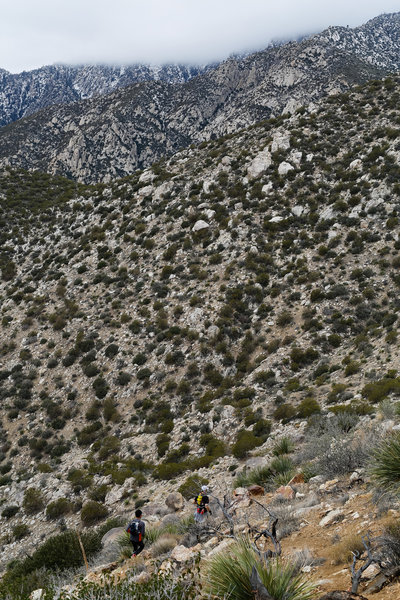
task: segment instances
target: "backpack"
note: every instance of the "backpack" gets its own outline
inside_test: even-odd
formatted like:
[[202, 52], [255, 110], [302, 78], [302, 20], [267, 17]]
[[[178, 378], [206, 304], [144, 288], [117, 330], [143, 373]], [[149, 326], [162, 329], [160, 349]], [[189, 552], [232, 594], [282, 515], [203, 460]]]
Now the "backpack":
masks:
[[203, 495], [200, 493], [197, 497], [196, 499], [197, 511], [198, 514], [204, 514], [205, 512], [205, 506], [203, 502]]
[[139, 541], [141, 541], [141, 536], [139, 524], [139, 521], [133, 520], [128, 526], [126, 530], [132, 537], [139, 538]]

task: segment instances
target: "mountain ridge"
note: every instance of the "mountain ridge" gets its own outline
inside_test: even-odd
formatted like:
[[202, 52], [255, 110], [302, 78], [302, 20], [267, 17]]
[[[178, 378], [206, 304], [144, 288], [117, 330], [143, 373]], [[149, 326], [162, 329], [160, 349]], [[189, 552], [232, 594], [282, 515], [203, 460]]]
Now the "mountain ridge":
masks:
[[[338, 41], [331, 39], [333, 34], [319, 34], [303, 40], [271, 48], [239, 60], [233, 58], [183, 84], [176, 85], [159, 82], [136, 83], [107, 95], [76, 103], [52, 107], [0, 129], [0, 166], [36, 168], [77, 178], [84, 182], [105, 181], [130, 174], [162, 157], [176, 152], [179, 148], [237, 131], [281, 111], [292, 111], [304, 104], [315, 102], [324, 95], [347, 90], [352, 85], [384, 76], [393, 65], [393, 55], [396, 48], [400, 48], [400, 13], [380, 17], [355, 30], [343, 30], [341, 39], [346, 37], [346, 50], [338, 49]], [[369, 47], [374, 36], [382, 36], [383, 26], [386, 32], [375, 59]], [[384, 64], [385, 51], [389, 57]], [[400, 69], [400, 53], [397, 64]]]

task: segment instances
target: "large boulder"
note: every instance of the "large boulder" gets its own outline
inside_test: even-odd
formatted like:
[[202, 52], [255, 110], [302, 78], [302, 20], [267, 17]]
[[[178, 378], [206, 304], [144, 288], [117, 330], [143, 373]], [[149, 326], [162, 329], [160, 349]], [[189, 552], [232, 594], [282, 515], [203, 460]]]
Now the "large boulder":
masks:
[[279, 164], [278, 171], [279, 175], [282, 176], [286, 175], [289, 171], [293, 170], [294, 168], [291, 164], [285, 161]]
[[192, 548], [188, 548], [182, 545], [177, 545], [172, 551], [170, 557], [170, 559], [175, 560], [175, 561], [180, 563], [182, 562], [186, 562], [193, 559], [196, 555], [196, 553]]
[[103, 536], [101, 541], [103, 546], [106, 546], [115, 542], [125, 533], [125, 529], [122, 527], [116, 527], [111, 529]]
[[271, 145], [271, 152], [273, 153], [282, 150], [284, 151], [289, 149], [290, 147], [290, 137], [289, 133], [285, 132], [276, 132], [273, 137], [273, 139]]
[[257, 179], [268, 170], [272, 163], [271, 153], [265, 149], [255, 157], [250, 164], [247, 169], [247, 175], [250, 180]]
[[203, 220], [198, 220], [194, 225], [192, 228], [192, 232], [196, 232], [209, 228], [209, 224]]
[[166, 506], [170, 509], [175, 512], [182, 510], [184, 506], [185, 502], [183, 497], [181, 493], [177, 492], [171, 492], [167, 497], [165, 501]]

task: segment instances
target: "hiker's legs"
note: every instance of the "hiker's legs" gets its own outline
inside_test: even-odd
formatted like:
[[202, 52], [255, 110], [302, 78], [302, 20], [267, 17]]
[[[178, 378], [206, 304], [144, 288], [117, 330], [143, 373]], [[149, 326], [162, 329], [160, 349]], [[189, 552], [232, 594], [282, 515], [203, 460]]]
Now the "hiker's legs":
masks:
[[137, 556], [144, 548], [144, 542], [140, 541], [141, 542], [137, 542], [137, 551], [136, 549], [135, 553]]
[[141, 541], [131, 541], [133, 548], [133, 554], [135, 554], [137, 556], [144, 548], [144, 543]]

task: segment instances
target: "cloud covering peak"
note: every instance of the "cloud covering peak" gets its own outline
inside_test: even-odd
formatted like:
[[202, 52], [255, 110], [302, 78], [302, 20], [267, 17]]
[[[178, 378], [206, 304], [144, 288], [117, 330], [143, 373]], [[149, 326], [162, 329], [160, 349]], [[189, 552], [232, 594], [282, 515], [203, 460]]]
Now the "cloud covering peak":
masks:
[[399, 9], [398, 2], [391, 0], [364, 0], [325, 2], [318, 0], [245, 0], [149, 0], [145, 2], [136, 0], [37, 0], [15, 0], [2, 7], [2, 34], [0, 40], [0, 67], [14, 72], [56, 63], [80, 64], [85, 63], [108, 63], [117, 64], [150, 63], [162, 64], [174, 62], [183, 63], [204, 64], [225, 58], [231, 53], [260, 49], [267, 46], [272, 40], [286, 40], [319, 31], [331, 25], [359, 25], [382, 12], [394, 12]]

